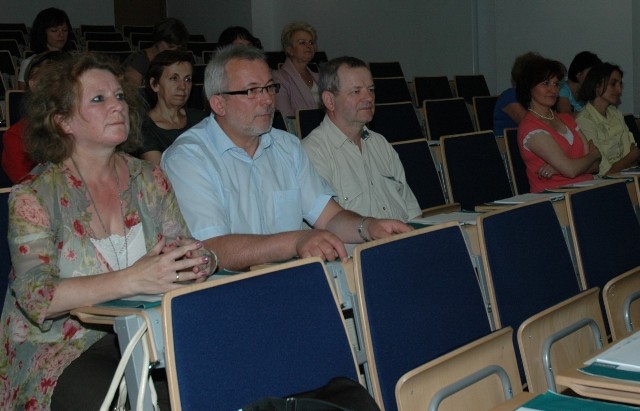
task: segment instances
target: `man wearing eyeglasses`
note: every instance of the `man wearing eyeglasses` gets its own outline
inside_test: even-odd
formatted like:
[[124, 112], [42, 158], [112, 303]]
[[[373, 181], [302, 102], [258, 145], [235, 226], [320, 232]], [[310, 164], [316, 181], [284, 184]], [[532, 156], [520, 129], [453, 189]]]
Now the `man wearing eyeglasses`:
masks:
[[[344, 243], [356, 243], [411, 230], [400, 221], [367, 218], [343, 209], [332, 199], [333, 191], [315, 171], [296, 137], [283, 131], [271, 128], [278, 85], [274, 82], [262, 51], [248, 46], [233, 45], [220, 50], [207, 66], [205, 74], [205, 89], [213, 114], [183, 134], [164, 152], [161, 164], [171, 181], [184, 217], [193, 235], [218, 254], [221, 267], [231, 270], [240, 270], [258, 264], [287, 260], [291, 258], [317, 256], [330, 261], [348, 258]], [[316, 229], [303, 230], [303, 219]]]

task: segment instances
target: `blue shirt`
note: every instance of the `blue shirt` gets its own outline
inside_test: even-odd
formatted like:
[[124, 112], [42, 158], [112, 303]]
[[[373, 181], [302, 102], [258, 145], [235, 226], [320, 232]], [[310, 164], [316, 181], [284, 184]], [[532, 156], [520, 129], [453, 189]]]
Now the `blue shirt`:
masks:
[[568, 99], [572, 107], [574, 112], [577, 112], [581, 111], [585, 104], [585, 102], [577, 100], [574, 96], [571, 90], [567, 81], [562, 81], [559, 91], [559, 97], [564, 97]]
[[502, 136], [505, 128], [517, 128], [518, 124], [505, 112], [503, 110], [505, 107], [513, 103], [518, 103], [516, 96], [516, 90], [514, 86], [502, 92], [496, 102], [493, 115], [494, 133], [497, 136]]
[[328, 185], [315, 171], [304, 151], [298, 138], [276, 128], [261, 136], [259, 146], [252, 159], [246, 152], [231, 141], [211, 115], [181, 135], [163, 154], [161, 164], [172, 184], [181, 210], [193, 237], [203, 240], [227, 234], [271, 234], [302, 229], [304, 218], [311, 226], [315, 223], [334, 193]]

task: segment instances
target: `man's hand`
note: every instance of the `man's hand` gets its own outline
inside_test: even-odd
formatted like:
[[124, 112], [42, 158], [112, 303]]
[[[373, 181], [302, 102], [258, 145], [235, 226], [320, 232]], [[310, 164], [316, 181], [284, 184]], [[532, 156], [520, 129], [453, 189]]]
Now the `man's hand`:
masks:
[[348, 260], [348, 254], [342, 241], [335, 235], [327, 230], [317, 229], [305, 230], [300, 231], [296, 244], [297, 255], [301, 258], [318, 257], [326, 261], [333, 261], [337, 259], [344, 261]]

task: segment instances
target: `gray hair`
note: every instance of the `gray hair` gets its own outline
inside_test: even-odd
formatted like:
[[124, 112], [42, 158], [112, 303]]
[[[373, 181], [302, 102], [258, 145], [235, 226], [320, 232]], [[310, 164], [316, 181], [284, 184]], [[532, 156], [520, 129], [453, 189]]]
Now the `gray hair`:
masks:
[[292, 37], [294, 33], [300, 31], [304, 31], [310, 34], [314, 43], [317, 41], [317, 33], [314, 27], [309, 24], [305, 22], [292, 22], [284, 27], [281, 33], [281, 41], [282, 47], [286, 52], [286, 48], [292, 46]]
[[226, 64], [231, 60], [235, 59], [252, 61], [257, 60], [262, 60], [266, 63], [266, 57], [263, 51], [254, 47], [246, 45], [231, 44], [218, 50], [215, 55], [206, 66], [205, 73], [205, 80], [204, 85], [206, 96], [208, 100], [213, 96], [227, 90], [228, 84], [228, 78], [225, 69]]
[[368, 69], [367, 63], [357, 58], [348, 56], [341, 56], [333, 59], [321, 65], [319, 75], [318, 85], [320, 95], [325, 91], [334, 92], [340, 91], [340, 83], [338, 73], [339, 68], [344, 65], [349, 68], [353, 68], [364, 67]]

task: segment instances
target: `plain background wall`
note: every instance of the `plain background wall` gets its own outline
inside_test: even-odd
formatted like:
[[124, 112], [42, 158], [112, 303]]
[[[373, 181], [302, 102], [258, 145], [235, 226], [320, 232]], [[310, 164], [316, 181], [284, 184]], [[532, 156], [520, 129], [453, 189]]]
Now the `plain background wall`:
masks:
[[[366, 61], [399, 60], [408, 78], [418, 75], [448, 75], [478, 73], [485, 74], [491, 93], [498, 93], [509, 86], [511, 64], [516, 56], [527, 51], [537, 51], [546, 56], [560, 60], [568, 67], [574, 55], [581, 50], [592, 50], [603, 59], [620, 65], [624, 71], [625, 92], [621, 108], [623, 112], [640, 112], [640, 91], [635, 79], [640, 79], [640, 56], [634, 51], [640, 43], [640, 29], [633, 30], [634, 23], [640, 25], [640, 3], [634, 4], [633, 0], [447, 0], [321, 0], [243, 0], [223, 1], [201, 0], [166, 0], [168, 15], [182, 19], [193, 33], [202, 33], [211, 41], [216, 41], [220, 32], [229, 25], [244, 25], [261, 39], [266, 50], [280, 50], [280, 30], [287, 23], [296, 20], [305, 20], [317, 28], [320, 48], [331, 58], [346, 54], [357, 56]], [[90, 2], [79, 0], [29, 1], [0, 0], [1, 20], [31, 22], [39, 9], [54, 6], [66, 9], [73, 24], [113, 24], [113, 1], [97, 0]]]

